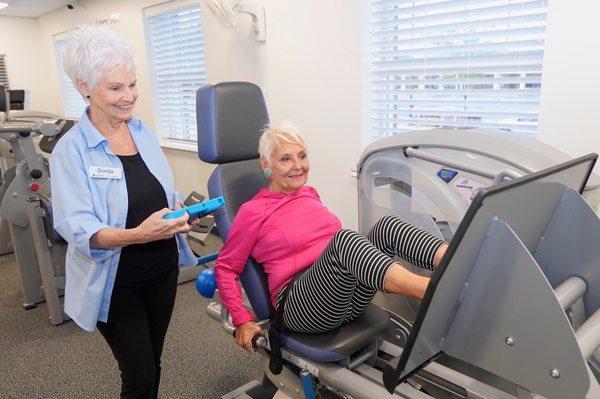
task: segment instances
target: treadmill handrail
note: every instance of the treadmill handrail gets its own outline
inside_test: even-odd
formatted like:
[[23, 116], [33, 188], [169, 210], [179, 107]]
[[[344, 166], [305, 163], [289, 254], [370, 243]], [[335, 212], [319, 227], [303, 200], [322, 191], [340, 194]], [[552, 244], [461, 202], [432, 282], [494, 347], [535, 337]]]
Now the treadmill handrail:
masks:
[[0, 125], [0, 134], [4, 135], [9, 134], [13, 134], [32, 133], [39, 134], [43, 136], [52, 137], [60, 134], [62, 130], [66, 123], [63, 119], [59, 124], [47, 122], [43, 123], [26, 124], [22, 124]]
[[505, 177], [516, 178], [523, 176], [510, 169], [504, 169], [497, 173], [491, 170], [473, 165], [469, 165], [463, 162], [453, 160], [410, 147], [406, 147], [404, 152], [407, 156], [435, 163], [455, 169], [491, 179], [493, 179], [494, 183], [499, 183], [503, 181]]
[[31, 125], [12, 125], [10, 126], [0, 126], [0, 134], [10, 134], [25, 133], [29, 133], [33, 132], [33, 126]]

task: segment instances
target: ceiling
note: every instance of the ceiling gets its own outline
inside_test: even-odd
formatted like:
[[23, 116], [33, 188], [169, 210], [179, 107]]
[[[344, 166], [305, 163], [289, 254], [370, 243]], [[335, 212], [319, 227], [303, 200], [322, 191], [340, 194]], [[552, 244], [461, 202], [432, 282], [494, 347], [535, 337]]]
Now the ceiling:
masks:
[[76, 3], [75, 0], [70, 1], [68, 0], [0, 0], [0, 2], [7, 3], [10, 5], [9, 6], [0, 10], [0, 16], [27, 17], [32, 18], [36, 18], [48, 13], [64, 7], [68, 4]]

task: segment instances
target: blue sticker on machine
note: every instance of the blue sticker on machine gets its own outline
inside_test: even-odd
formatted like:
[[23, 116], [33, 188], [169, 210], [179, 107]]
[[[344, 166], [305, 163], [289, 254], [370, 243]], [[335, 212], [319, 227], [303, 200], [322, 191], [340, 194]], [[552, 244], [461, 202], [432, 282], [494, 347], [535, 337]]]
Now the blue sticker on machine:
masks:
[[455, 170], [447, 169], [443, 168], [438, 171], [437, 175], [443, 180], [447, 183], [449, 183], [458, 173], [459, 172]]

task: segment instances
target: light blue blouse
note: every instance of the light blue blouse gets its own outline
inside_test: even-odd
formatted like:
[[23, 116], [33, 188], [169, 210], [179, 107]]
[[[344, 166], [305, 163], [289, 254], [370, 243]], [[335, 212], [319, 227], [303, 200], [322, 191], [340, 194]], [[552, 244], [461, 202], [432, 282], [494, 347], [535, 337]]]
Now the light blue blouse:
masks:
[[[108, 140], [91, 124], [86, 110], [77, 124], [61, 138], [52, 153], [50, 163], [54, 227], [68, 243], [66, 263], [65, 311], [83, 330], [94, 331], [97, 321], [106, 322], [121, 249], [90, 249], [90, 239], [93, 234], [106, 227], [125, 228], [128, 205], [127, 187], [121, 161], [109, 148]], [[128, 125], [134, 141], [140, 154], [150, 171], [162, 185], [166, 194], [169, 208], [174, 209], [175, 201], [181, 201], [181, 196], [175, 191], [172, 173], [155, 135], [138, 119], [133, 118]], [[178, 234], [179, 262], [183, 265], [196, 265], [196, 260], [182, 234]]]

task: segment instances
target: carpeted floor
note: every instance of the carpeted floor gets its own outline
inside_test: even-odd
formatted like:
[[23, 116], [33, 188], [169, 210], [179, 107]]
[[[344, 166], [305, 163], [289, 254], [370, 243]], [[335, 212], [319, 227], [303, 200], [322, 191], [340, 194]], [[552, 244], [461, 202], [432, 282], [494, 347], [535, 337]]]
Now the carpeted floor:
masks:
[[[49, 322], [45, 305], [29, 310], [23, 310], [16, 263], [13, 255], [0, 256], [0, 398], [115, 398], [119, 396], [120, 383], [117, 365], [106, 343], [98, 332], [90, 333], [85, 332], [70, 321], [56, 327]], [[196, 293], [193, 283], [187, 283], [179, 286], [175, 309], [166, 340], [162, 361], [163, 365], [160, 393], [160, 398], [217, 398], [255, 378], [256, 358], [235, 345], [233, 339], [225, 334], [218, 323], [208, 317], [205, 312], [208, 301]]]

